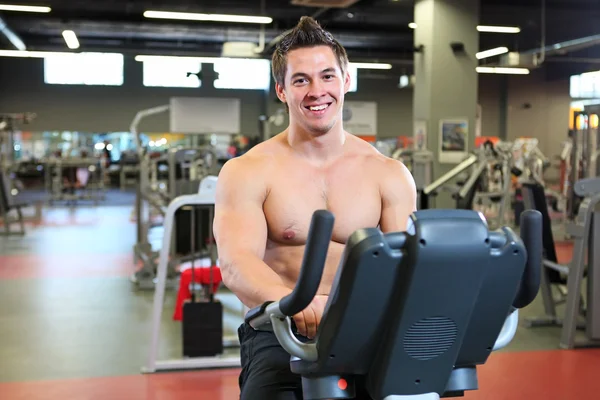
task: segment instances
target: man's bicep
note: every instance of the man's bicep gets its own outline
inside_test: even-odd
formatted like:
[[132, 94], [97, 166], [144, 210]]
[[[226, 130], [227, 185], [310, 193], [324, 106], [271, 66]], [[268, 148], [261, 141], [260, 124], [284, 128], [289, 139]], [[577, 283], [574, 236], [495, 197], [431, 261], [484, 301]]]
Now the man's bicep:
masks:
[[266, 225], [264, 215], [261, 210], [254, 207], [239, 205], [234, 207], [221, 207], [220, 211], [215, 211], [214, 231], [220, 256], [227, 260], [231, 259], [237, 254], [245, 253], [249, 252], [262, 259], [264, 255], [267, 237], [266, 232]]
[[409, 218], [412, 213], [417, 210], [417, 199], [416, 186], [411, 173], [401, 162], [394, 160], [390, 160], [389, 165], [382, 182], [381, 194], [382, 196], [382, 211], [380, 227], [383, 232], [393, 232], [406, 230]]

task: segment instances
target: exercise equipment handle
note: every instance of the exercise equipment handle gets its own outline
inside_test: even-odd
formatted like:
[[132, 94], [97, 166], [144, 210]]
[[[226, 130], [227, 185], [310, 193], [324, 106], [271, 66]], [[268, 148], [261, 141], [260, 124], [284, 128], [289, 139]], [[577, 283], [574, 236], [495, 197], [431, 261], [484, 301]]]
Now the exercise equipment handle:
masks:
[[331, 212], [324, 210], [318, 210], [313, 213], [299, 277], [293, 292], [283, 298], [279, 302], [279, 308], [282, 314], [288, 316], [293, 316], [305, 309], [310, 303], [314, 297], [320, 284], [334, 225], [334, 217]]
[[536, 210], [527, 210], [521, 214], [520, 223], [521, 230], [520, 235], [525, 247], [527, 251], [527, 260], [519, 288], [513, 304], [514, 308], [523, 308], [532, 302], [536, 297], [540, 287], [540, 283], [542, 267], [542, 216], [540, 212]]

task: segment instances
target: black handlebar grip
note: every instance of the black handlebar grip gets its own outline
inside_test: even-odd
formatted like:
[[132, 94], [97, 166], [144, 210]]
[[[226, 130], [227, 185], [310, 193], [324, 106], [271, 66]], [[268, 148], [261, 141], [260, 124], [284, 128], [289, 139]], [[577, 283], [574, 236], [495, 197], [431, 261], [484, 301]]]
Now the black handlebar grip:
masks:
[[334, 217], [331, 212], [324, 210], [316, 210], [313, 215], [308, 235], [299, 277], [293, 292], [281, 299], [279, 303], [280, 311], [287, 316], [293, 316], [305, 309], [313, 299], [319, 287], [321, 280], [329, 245], [332, 235], [334, 223]]
[[542, 256], [543, 252], [542, 237], [542, 216], [540, 212], [536, 210], [528, 210], [522, 213], [520, 220], [521, 238], [525, 246], [527, 253], [527, 259], [526, 264], [518, 292], [513, 303], [514, 308], [522, 308], [530, 304], [535, 298], [539, 290], [542, 270]]

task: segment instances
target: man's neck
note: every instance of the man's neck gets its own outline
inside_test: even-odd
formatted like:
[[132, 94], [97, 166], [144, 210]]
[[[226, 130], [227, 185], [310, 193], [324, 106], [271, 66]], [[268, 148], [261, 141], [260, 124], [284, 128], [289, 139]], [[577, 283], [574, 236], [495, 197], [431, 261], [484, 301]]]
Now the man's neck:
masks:
[[344, 151], [346, 136], [341, 124], [336, 124], [331, 130], [323, 134], [317, 134], [309, 132], [298, 126], [290, 125], [287, 130], [287, 142], [294, 152], [298, 154], [312, 162], [319, 164], [324, 164], [340, 156]]

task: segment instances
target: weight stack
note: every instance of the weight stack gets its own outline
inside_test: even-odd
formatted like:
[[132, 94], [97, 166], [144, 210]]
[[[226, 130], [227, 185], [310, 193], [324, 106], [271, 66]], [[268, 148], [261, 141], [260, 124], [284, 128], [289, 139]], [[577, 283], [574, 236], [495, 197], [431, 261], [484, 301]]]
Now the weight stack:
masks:
[[184, 304], [183, 309], [182, 329], [183, 341], [183, 357], [212, 357], [223, 353], [223, 308], [220, 302], [189, 302]]

